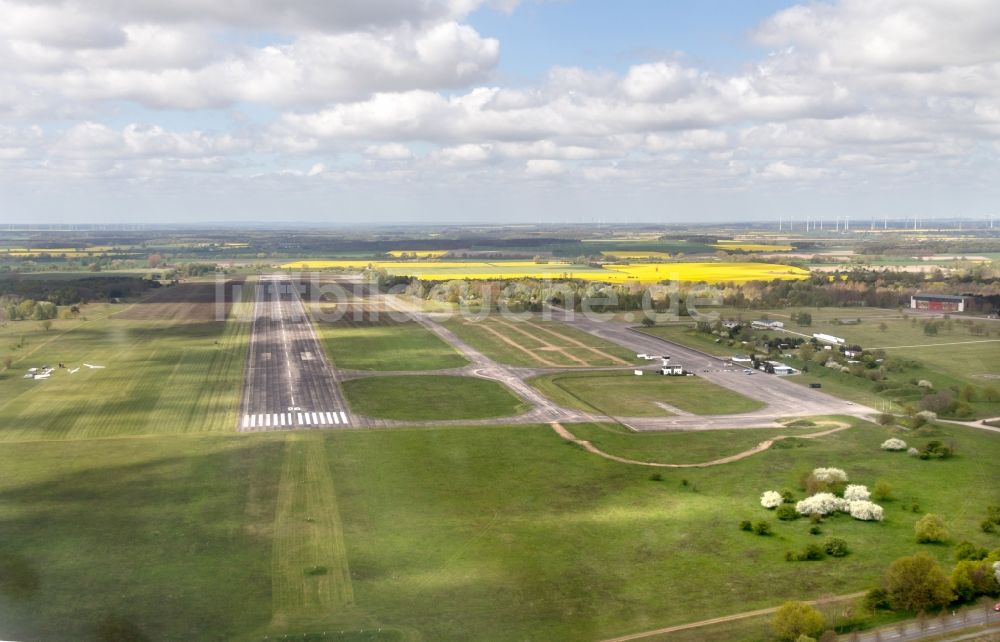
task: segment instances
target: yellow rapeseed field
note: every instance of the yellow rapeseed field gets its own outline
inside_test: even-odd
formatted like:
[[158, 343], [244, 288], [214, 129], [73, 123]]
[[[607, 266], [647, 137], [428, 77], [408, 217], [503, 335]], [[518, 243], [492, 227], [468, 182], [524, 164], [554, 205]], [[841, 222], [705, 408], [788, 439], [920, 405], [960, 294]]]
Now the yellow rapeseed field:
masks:
[[595, 267], [564, 263], [537, 264], [525, 261], [498, 262], [452, 261], [385, 261], [356, 259], [352, 260], [307, 260], [284, 263], [280, 268], [297, 270], [333, 269], [358, 270], [369, 268], [382, 269], [390, 274], [430, 280], [494, 280], [527, 278], [544, 279], [572, 279], [611, 283], [675, 281], [720, 283], [778, 279], [793, 280], [807, 278], [809, 271], [788, 265], [760, 263], [689, 262], [685, 263], [636, 263]]

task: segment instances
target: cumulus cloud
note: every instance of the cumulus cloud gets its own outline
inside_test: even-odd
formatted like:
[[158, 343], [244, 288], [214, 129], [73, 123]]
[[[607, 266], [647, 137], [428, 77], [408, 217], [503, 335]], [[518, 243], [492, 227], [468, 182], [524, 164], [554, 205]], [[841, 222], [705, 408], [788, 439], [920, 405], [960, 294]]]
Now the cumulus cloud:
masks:
[[40, 10], [57, 10], [90, 15], [103, 21], [173, 23], [178, 24], [210, 22], [218, 25], [258, 30], [296, 30], [349, 31], [398, 26], [405, 23], [416, 24], [462, 18], [482, 4], [481, 0], [308, 0], [228, 0], [222, 3], [215, 0], [175, 0], [168, 2], [157, 0], [41, 0], [13, 0], [10, 5], [34, 6]]
[[[728, 73], [677, 55], [632, 65], [621, 72], [555, 65], [536, 84], [504, 84], [495, 74], [501, 43], [476, 31], [465, 19], [483, 0], [346, 0], [342, 2], [243, 0], [232, 2], [133, 0], [0, 0], [5, 22], [0, 25], [0, 165], [11, 182], [38, 170], [75, 177], [203, 175], [213, 172], [232, 180], [263, 177], [329, 184], [435, 185], [462, 182], [501, 192], [510, 180], [544, 189], [575, 185], [608, 191], [624, 184], [661, 192], [702, 188], [708, 191], [814, 187], [846, 192], [859, 186], [987, 184], [996, 177], [1000, 142], [1000, 6], [986, 0], [846, 0], [802, 4], [774, 14], [750, 34], [768, 52]], [[158, 125], [157, 110], [189, 110], [188, 123], [210, 113], [213, 127]], [[257, 119], [218, 126], [219, 110], [252, 111]], [[134, 124], [121, 126], [122, 104], [142, 109]], [[490, 2], [510, 11], [516, 2]]]

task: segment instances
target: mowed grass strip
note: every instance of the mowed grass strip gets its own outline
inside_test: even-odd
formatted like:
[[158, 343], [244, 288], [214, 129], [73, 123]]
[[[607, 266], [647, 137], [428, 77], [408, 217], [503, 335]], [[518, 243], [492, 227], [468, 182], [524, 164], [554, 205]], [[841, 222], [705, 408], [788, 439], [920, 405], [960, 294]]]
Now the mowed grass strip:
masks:
[[635, 362], [635, 355], [624, 348], [562, 323], [537, 319], [497, 318], [491, 317], [476, 321], [454, 318], [447, 321], [443, 324], [464, 341], [493, 360], [503, 364], [531, 367], [594, 367], [627, 365]]
[[352, 412], [375, 418], [402, 420], [442, 420], [483, 419], [516, 415], [527, 411], [529, 406], [497, 381], [469, 377], [449, 376], [415, 375], [411, 376], [382, 376], [343, 381], [342, 387]]
[[[880, 450], [879, 444], [893, 432], [858, 421], [855, 428], [812, 440], [792, 440], [750, 458], [715, 468], [659, 471], [611, 462], [564, 443], [547, 425], [325, 433], [334, 468], [357, 601], [387, 621], [413, 627], [432, 640], [593, 640], [779, 605], [784, 601], [852, 593], [874, 586], [892, 559], [921, 551], [952, 564], [954, 543], [968, 539], [983, 547], [996, 545], [978, 526], [987, 505], [1000, 502], [1000, 490], [992, 481], [1000, 444], [993, 434], [953, 426], [906, 436], [916, 444], [937, 438], [956, 445], [959, 455], [950, 461], [928, 461]], [[758, 503], [762, 491], [790, 488], [800, 500], [799, 475], [821, 465], [844, 467], [853, 482], [871, 485], [884, 478], [894, 489], [883, 523], [859, 522], [843, 514], [823, 521], [821, 540], [836, 536], [847, 540], [852, 552], [845, 558], [806, 563], [786, 563], [784, 555], [816, 542], [808, 520], [780, 521]], [[915, 543], [912, 528], [925, 511], [942, 514], [952, 535], [950, 544], [929, 546]], [[684, 436], [685, 448], [704, 453], [728, 450], [731, 434], [708, 431]], [[761, 538], [738, 528], [741, 519], [770, 520], [775, 534]], [[663, 456], [660, 443], [636, 452], [639, 459]], [[737, 625], [726, 639], [744, 640]]]
[[698, 377], [668, 377], [649, 372], [639, 377], [630, 372], [605, 372], [560, 373], [540, 376], [529, 380], [530, 384], [551, 399], [564, 406], [590, 412], [597, 411], [608, 415], [629, 417], [664, 416], [675, 414], [670, 407], [698, 415], [735, 414], [755, 411], [764, 407], [762, 403]]
[[271, 542], [278, 475], [282, 460], [283, 443], [266, 435], [252, 440], [209, 435], [104, 439], [6, 444], [0, 450], [0, 616], [0, 639], [68, 641], [114, 639], [147, 640], [228, 640], [268, 624], [271, 608]]
[[337, 368], [379, 371], [413, 371], [458, 368], [467, 365], [468, 361], [453, 348], [427, 329], [416, 322], [394, 322], [386, 316], [377, 322], [356, 322], [344, 319], [334, 323], [315, 322], [315, 327], [331, 361]]
[[323, 440], [315, 434], [294, 433], [287, 436], [277, 495], [273, 540], [272, 581], [273, 627], [283, 630], [337, 617], [342, 622], [350, 619], [354, 598], [335, 490]]

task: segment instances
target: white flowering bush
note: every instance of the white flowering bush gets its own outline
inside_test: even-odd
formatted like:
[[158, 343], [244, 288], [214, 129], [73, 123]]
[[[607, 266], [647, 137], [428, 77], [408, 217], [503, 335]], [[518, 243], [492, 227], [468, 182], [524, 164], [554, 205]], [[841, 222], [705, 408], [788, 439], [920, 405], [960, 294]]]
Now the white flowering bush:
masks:
[[883, 517], [883, 508], [875, 503], [865, 500], [849, 501], [848, 512], [853, 518], [864, 521], [882, 521]]
[[762, 506], [769, 509], [773, 509], [782, 504], [783, 500], [781, 493], [774, 491], [767, 491], [762, 494], [760, 502]]
[[910, 447], [907, 451], [908, 454], [912, 456], [916, 456], [920, 454], [918, 449], [914, 447]]
[[831, 493], [822, 492], [818, 493], [798, 502], [795, 508], [798, 513], [804, 515], [810, 515], [814, 514], [827, 515], [840, 511], [846, 511], [848, 507], [849, 502]]
[[937, 415], [935, 412], [928, 410], [924, 410], [916, 413], [916, 417], [919, 417], [926, 422], [932, 422], [937, 419]]
[[889, 438], [881, 444], [881, 449], [889, 451], [902, 451], [907, 449], [907, 445], [906, 442], [898, 438]]
[[1000, 583], [1000, 561], [996, 561], [998, 562], [994, 562], [992, 567], [994, 572], [995, 580], [996, 578], [997, 583]]
[[843, 498], [851, 502], [858, 501], [866, 501], [870, 499], [871, 494], [865, 485], [851, 484], [844, 489]]
[[917, 385], [922, 388], [927, 389], [933, 389], [933, 383], [928, 380], [923, 380], [923, 379], [918, 381]]
[[848, 476], [844, 470], [837, 468], [817, 468], [813, 470], [812, 475], [815, 480], [823, 482], [844, 482], [848, 481]]

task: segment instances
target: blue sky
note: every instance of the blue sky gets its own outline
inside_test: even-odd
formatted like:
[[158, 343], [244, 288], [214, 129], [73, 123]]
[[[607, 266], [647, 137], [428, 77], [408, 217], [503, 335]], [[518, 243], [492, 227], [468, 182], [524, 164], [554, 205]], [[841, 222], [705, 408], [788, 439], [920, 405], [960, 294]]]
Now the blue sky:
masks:
[[485, 35], [498, 38], [502, 44], [498, 72], [502, 78], [514, 81], [537, 81], [553, 65], [601, 68], [622, 71], [632, 64], [662, 57], [679, 55], [722, 69], [736, 69], [762, 52], [747, 36], [759, 22], [781, 9], [791, 6], [792, 2], [712, 0], [685, 2], [673, 0], [620, 0], [616, 2], [581, 0], [572, 2], [529, 2], [508, 13], [486, 7], [470, 16], [469, 23]]
[[821, 2], [522, 0], [285, 0], [152, 2], [0, 0], [0, 222], [281, 221], [336, 223], [644, 221], [655, 222], [830, 217], [997, 216], [1000, 173], [1000, 5], [989, 0], [828, 0]]

